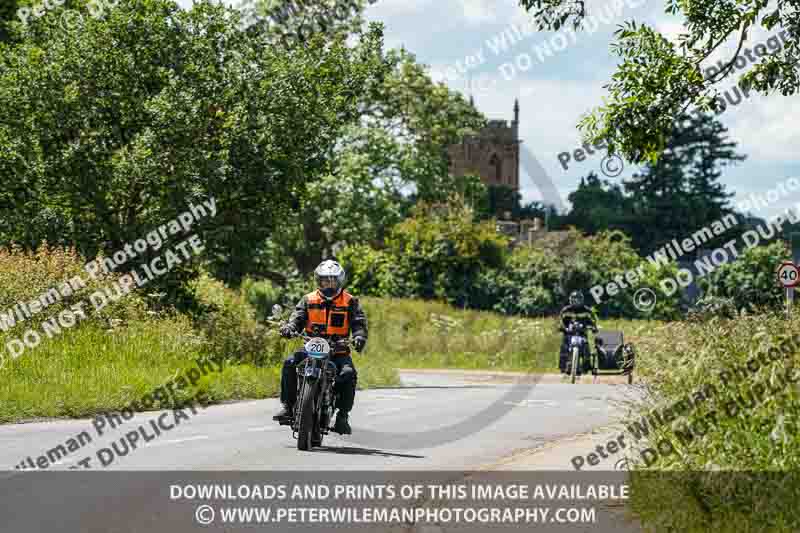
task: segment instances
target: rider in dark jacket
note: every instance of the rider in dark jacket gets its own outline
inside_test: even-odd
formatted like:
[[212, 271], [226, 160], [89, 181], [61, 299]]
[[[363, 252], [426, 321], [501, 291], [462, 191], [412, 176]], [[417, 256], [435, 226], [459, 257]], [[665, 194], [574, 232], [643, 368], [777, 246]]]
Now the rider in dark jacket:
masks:
[[[317, 290], [304, 296], [298, 303], [287, 323], [281, 327], [281, 335], [289, 339], [304, 330], [309, 335], [324, 337], [330, 341], [347, 338], [352, 334], [354, 347], [359, 353], [364, 349], [367, 339], [367, 318], [357, 299], [343, 289], [345, 281], [345, 272], [337, 262], [329, 260], [320, 264], [315, 272]], [[357, 381], [357, 373], [348, 347], [334, 353], [331, 360], [336, 366], [338, 371], [334, 386], [338, 396], [337, 406], [338, 410], [334, 430], [341, 434], [350, 434], [349, 413], [353, 406]], [[272, 418], [279, 421], [291, 421], [297, 394], [297, 379], [296, 366], [307, 357], [306, 352], [302, 349], [297, 351], [284, 362], [281, 381], [281, 400], [284, 408]]]
[[566, 372], [569, 359], [569, 347], [567, 343], [566, 327], [573, 321], [578, 321], [588, 326], [591, 331], [597, 334], [597, 316], [594, 310], [584, 305], [584, 301], [582, 293], [578, 291], [573, 291], [569, 297], [569, 305], [565, 306], [560, 313], [560, 322], [558, 330], [564, 334], [562, 342], [559, 361], [561, 372]]

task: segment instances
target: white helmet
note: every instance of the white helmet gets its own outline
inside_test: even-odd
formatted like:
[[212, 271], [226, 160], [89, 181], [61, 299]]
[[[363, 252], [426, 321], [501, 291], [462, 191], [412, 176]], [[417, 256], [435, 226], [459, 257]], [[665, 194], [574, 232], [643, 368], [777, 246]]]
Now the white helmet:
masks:
[[343, 290], [346, 278], [346, 274], [344, 270], [338, 262], [331, 260], [325, 260], [316, 269], [314, 273], [318, 289], [325, 299], [331, 300], [337, 297]]

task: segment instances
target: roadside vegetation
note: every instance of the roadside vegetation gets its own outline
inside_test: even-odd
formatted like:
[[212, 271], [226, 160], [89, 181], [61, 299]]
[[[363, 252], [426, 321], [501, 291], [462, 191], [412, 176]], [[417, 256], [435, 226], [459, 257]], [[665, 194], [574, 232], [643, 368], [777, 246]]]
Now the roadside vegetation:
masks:
[[[741, 313], [732, 318], [706, 317], [654, 327], [648, 336], [642, 337], [637, 348], [645, 354], [637, 370], [647, 384], [648, 400], [636, 405], [629, 422], [639, 419], [656, 408], [671, 405], [697, 390], [713, 387], [705, 400], [696, 403], [674, 421], [652, 431], [642, 446], [660, 450], [657, 457], [650, 455], [646, 463], [640, 454], [633, 478], [632, 503], [645, 524], [654, 526], [656, 531], [797, 531], [800, 526], [797, 510], [797, 499], [800, 494], [800, 416], [800, 343], [796, 341], [800, 326], [800, 318], [796, 314], [789, 319], [780, 311], [762, 309], [760, 313]], [[663, 513], [664, 507], [672, 509], [670, 514]], [[691, 438], [685, 437], [688, 426]]]
[[[159, 293], [133, 292], [98, 312], [87, 302], [87, 318], [51, 338], [42, 333], [42, 342], [13, 359], [6, 345], [32, 328], [42, 332], [42, 323], [78, 302], [87, 301], [93, 292], [108, 286], [119, 276], [109, 275], [45, 309], [40, 313], [0, 333], [0, 340], [5, 358], [0, 383], [0, 422], [8, 423], [47, 417], [88, 417], [100, 412], [121, 409], [193, 365], [198, 358], [223, 356], [227, 362], [222, 372], [207, 375], [191, 390], [184, 391], [187, 398], [202, 390], [211, 402], [274, 397], [278, 395], [281, 365], [286, 356], [301, 345], [298, 339], [287, 341], [277, 336], [276, 317], [270, 316], [273, 303], [294, 298], [296, 294], [285, 295], [268, 282], [247, 281], [236, 291], [205, 274], [188, 285], [195, 302], [192, 312], [180, 312], [153, 302], [161, 302]], [[445, 302], [366, 297], [362, 301], [369, 319], [370, 338], [366, 352], [355, 355], [361, 389], [399, 384], [396, 368], [443, 368], [530, 371], [557, 371], [558, 336], [555, 319], [514, 317], [493, 312], [457, 309]], [[45, 246], [33, 253], [17, 249], [0, 251], [0, 311], [4, 313], [19, 301], [29, 302], [68, 277], [79, 275], [86, 260], [73, 250]], [[601, 327], [641, 331], [647, 322], [603, 321]], [[293, 307], [285, 306], [281, 319], [286, 318]]]
[[[110, 285], [115, 276], [109, 276], [46, 309], [31, 319], [0, 332], [0, 342], [5, 361], [0, 373], [0, 422], [12, 422], [44, 417], [85, 417], [104, 411], [119, 409], [140, 398], [193, 365], [196, 359], [223, 356], [227, 362], [222, 372], [204, 376], [193, 389], [182, 391], [187, 398], [202, 390], [212, 402], [240, 399], [275, 397], [279, 391], [280, 365], [285, 357], [294, 347], [278, 336], [276, 330], [256, 318], [256, 310], [241, 292], [226, 287], [205, 274], [190, 285], [197, 304], [193, 313], [184, 313], [147, 304], [147, 299], [158, 300], [158, 294], [131, 293], [97, 313], [88, 301], [93, 291]], [[86, 261], [73, 251], [56, 248], [43, 248], [33, 254], [18, 250], [0, 251], [0, 312], [4, 313], [19, 301], [29, 302], [46, 290], [79, 273]], [[51, 338], [42, 332], [42, 324], [64, 309], [86, 300], [87, 318]], [[363, 375], [358, 384], [363, 387], [398, 383], [396, 372], [383, 360], [376, 358], [362, 362]], [[44, 339], [35, 347], [28, 348], [15, 359], [7, 349], [7, 342], [22, 336], [30, 328], [38, 330]]]

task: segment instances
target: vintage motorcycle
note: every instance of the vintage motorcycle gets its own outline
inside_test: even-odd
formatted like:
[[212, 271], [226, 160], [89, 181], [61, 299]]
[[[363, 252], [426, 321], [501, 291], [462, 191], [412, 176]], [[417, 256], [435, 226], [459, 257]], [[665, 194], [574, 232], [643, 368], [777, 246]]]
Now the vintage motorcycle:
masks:
[[588, 326], [579, 321], [573, 321], [567, 325], [566, 329], [567, 339], [567, 345], [570, 351], [570, 366], [569, 371], [571, 383], [575, 384], [579, 368], [591, 367], [596, 373], [596, 365], [592, 364], [588, 338], [586, 331]]
[[[334, 386], [338, 371], [336, 366], [331, 360], [331, 355], [348, 349], [350, 344], [349, 338], [341, 338], [333, 337], [330, 341], [321, 336], [319, 330], [315, 330], [313, 335], [308, 335], [302, 332], [297, 333], [304, 341], [304, 348], [307, 356], [296, 368], [298, 379], [298, 388], [292, 421], [281, 421], [279, 425], [291, 425], [298, 450], [307, 451], [314, 447], [321, 446], [325, 435], [329, 433], [338, 396]], [[283, 308], [277, 304], [272, 307], [272, 316], [265, 319], [269, 324], [279, 325], [282, 321]]]
[[587, 325], [577, 321], [569, 324], [566, 329], [570, 361], [569, 371], [571, 382], [575, 383], [579, 369], [590, 369], [596, 380], [598, 375], [617, 374], [626, 375], [628, 384], [632, 384], [636, 353], [632, 344], [624, 342], [623, 332], [615, 330], [596, 331], [594, 339], [595, 351], [590, 349], [587, 333]]
[[299, 332], [305, 343], [304, 347], [307, 357], [296, 368], [298, 379], [298, 391], [292, 421], [281, 421], [279, 425], [291, 425], [298, 450], [307, 451], [314, 447], [321, 446], [325, 435], [331, 430], [330, 424], [333, 418], [337, 397], [334, 386], [338, 368], [330, 359], [332, 354], [349, 348], [349, 339], [334, 339], [328, 340], [320, 336], [310, 336]]

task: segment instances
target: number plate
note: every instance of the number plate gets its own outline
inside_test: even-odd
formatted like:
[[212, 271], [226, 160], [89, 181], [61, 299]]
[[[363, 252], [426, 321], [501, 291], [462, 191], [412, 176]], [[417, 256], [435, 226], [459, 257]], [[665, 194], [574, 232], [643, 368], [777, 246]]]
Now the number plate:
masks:
[[317, 367], [306, 367], [304, 373], [305, 377], [310, 377], [319, 378], [321, 373], [321, 369]]
[[317, 337], [309, 340], [305, 345], [305, 351], [310, 355], [315, 356], [326, 355], [330, 353], [330, 346], [327, 340], [321, 337]]

